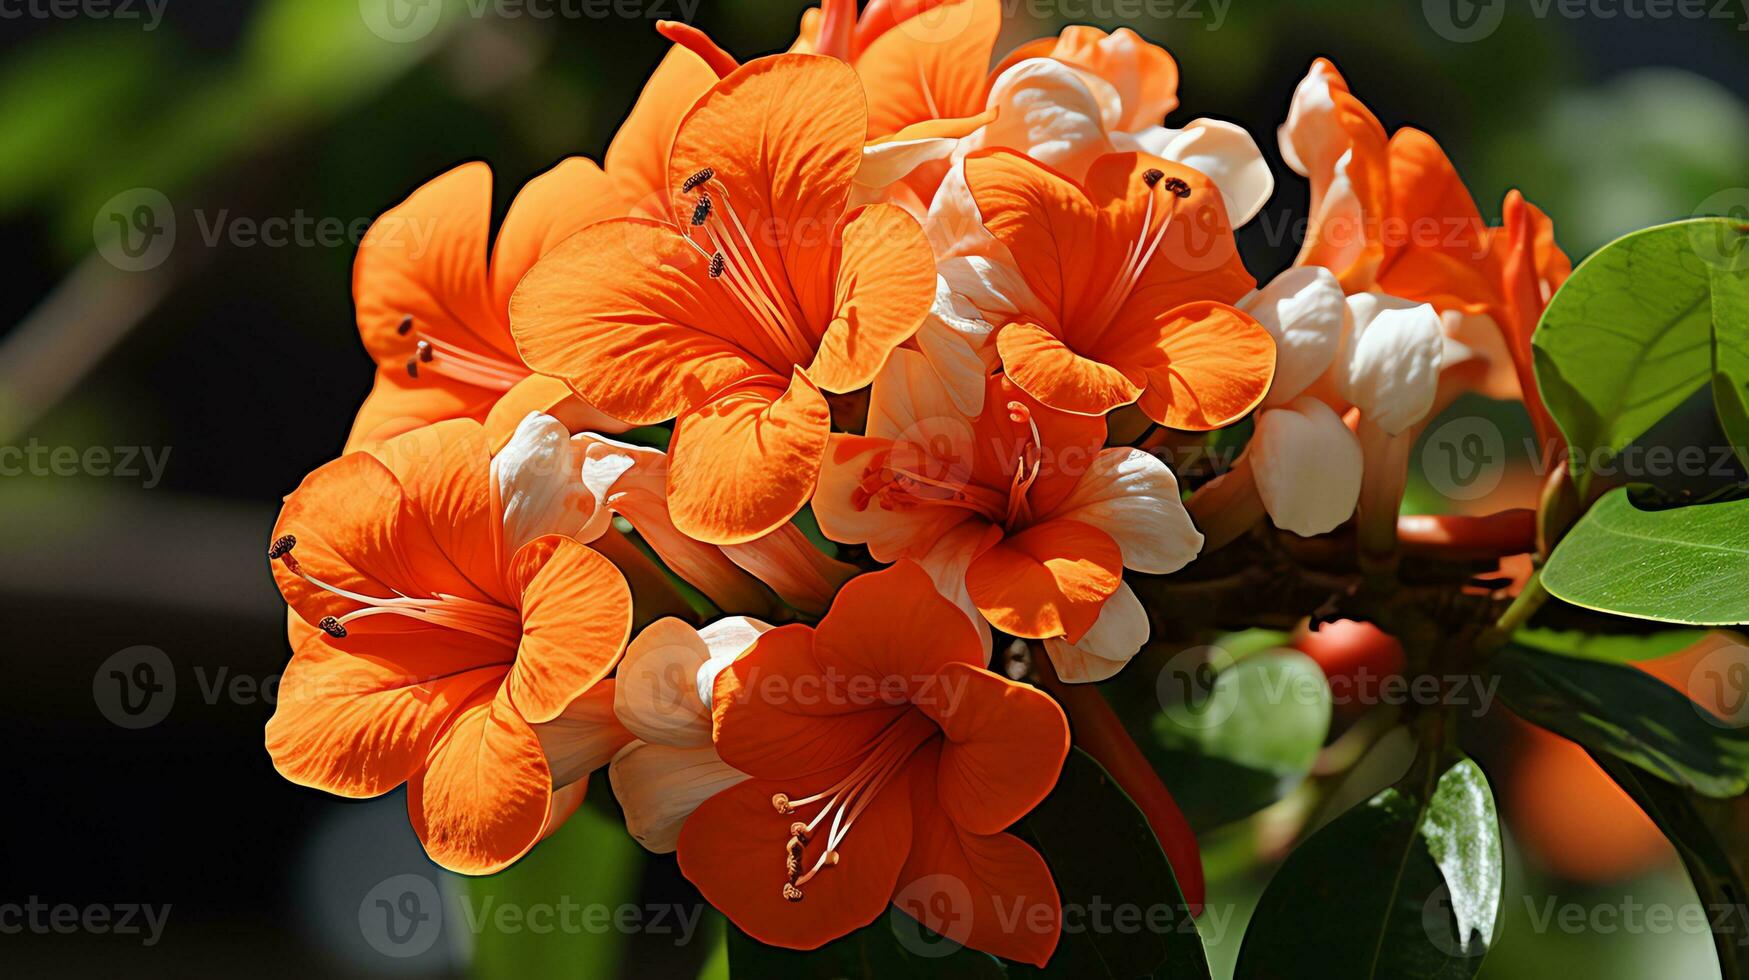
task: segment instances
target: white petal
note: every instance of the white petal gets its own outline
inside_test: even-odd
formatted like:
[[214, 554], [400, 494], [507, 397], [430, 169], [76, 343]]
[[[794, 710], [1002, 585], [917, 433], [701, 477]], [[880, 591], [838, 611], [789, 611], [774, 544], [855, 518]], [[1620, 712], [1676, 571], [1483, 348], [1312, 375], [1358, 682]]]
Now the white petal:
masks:
[[984, 521], [968, 520], [944, 534], [918, 563], [930, 576], [937, 590], [966, 613], [978, 632], [980, 642], [988, 659], [993, 639], [990, 625], [973, 602], [965, 582], [966, 572], [977, 553], [977, 548], [989, 526]]
[[917, 351], [901, 348], [894, 351], [873, 383], [865, 432], [870, 437], [892, 441], [911, 440], [946, 454], [960, 454], [969, 458], [972, 448], [971, 418], [958, 407], [933, 370], [929, 359]]
[[1277, 350], [1277, 370], [1265, 405], [1282, 405], [1293, 400], [1329, 369], [1341, 345], [1342, 331], [1347, 310], [1341, 285], [1328, 270], [1317, 266], [1300, 266], [1285, 271], [1260, 290], [1243, 300], [1238, 306], [1258, 320], [1275, 338]]
[[647, 742], [682, 747], [709, 744], [711, 731], [710, 707], [698, 697], [697, 674], [712, 654], [710, 648], [695, 628], [676, 618], [664, 618], [649, 625], [631, 641], [617, 670], [614, 709], [621, 723], [636, 737]]
[[765, 622], [749, 617], [736, 616], [721, 619], [704, 627], [699, 633], [709, 649], [710, 657], [699, 669], [697, 674], [696, 693], [700, 703], [706, 705], [708, 711], [713, 699], [714, 683], [718, 674], [749, 649], [762, 634], [774, 628]]
[[1125, 567], [1149, 574], [1167, 574], [1183, 567], [1198, 555], [1204, 542], [1184, 506], [1175, 477], [1161, 459], [1140, 449], [1121, 447], [1105, 449], [1096, 454], [1069, 494], [1047, 517], [1078, 521], [1100, 529], [1117, 541]]
[[1125, 582], [1105, 603], [1095, 624], [1083, 637], [1079, 644], [1071, 644], [1063, 639], [1048, 639], [1043, 642], [1060, 679], [1069, 683], [1085, 683], [1106, 680], [1121, 670], [1146, 642], [1149, 635], [1149, 623], [1146, 610]]
[[861, 166], [854, 181], [858, 186], [878, 190], [902, 179], [925, 163], [950, 157], [959, 142], [957, 138], [932, 137], [920, 139], [880, 142], [864, 145]]
[[628, 833], [654, 854], [674, 852], [683, 824], [705, 800], [750, 778], [720, 760], [713, 746], [685, 749], [634, 742], [621, 751], [609, 764], [609, 781], [624, 813]]
[[615, 706], [617, 681], [610, 680], [599, 684], [573, 701], [562, 714], [550, 721], [531, 726], [547, 758], [554, 786], [561, 787], [580, 779], [604, 765], [626, 741], [625, 729], [616, 722]]
[[1315, 169], [1329, 164], [1331, 157], [1339, 151], [1345, 137], [1335, 118], [1335, 106], [1330, 86], [1331, 76], [1325, 63], [1321, 60], [1314, 63], [1293, 94], [1287, 119], [1278, 131], [1279, 148], [1284, 161], [1293, 171], [1303, 176], [1310, 176]]
[[563, 534], [584, 541], [594, 540], [607, 528], [611, 515], [582, 477], [584, 444], [581, 438], [573, 438], [563, 424], [547, 415], [532, 411], [518, 426], [510, 441], [492, 458], [491, 475], [501, 505], [506, 554], [513, 554], [523, 545], [546, 534]]
[[1328, 184], [1320, 190], [1318, 182], [1314, 182], [1307, 234], [1295, 265], [1318, 265], [1344, 274], [1365, 256], [1367, 216], [1348, 176], [1352, 151], [1345, 151], [1333, 166]]
[[1445, 342], [1438, 315], [1431, 306], [1375, 293], [1360, 293], [1348, 298], [1350, 324], [1344, 348], [1339, 356], [1338, 387], [1344, 398], [1361, 409], [1369, 420], [1393, 436], [1425, 418], [1435, 401]]
[[1254, 434], [1246, 450], [1261, 498], [1276, 526], [1304, 537], [1326, 533], [1343, 524], [1354, 512], [1362, 485], [1363, 463], [1359, 440], [1328, 405], [1313, 397], [1301, 397], [1285, 407], [1268, 409], [1258, 415]]
[[1167, 160], [1185, 165], [1208, 176], [1221, 191], [1231, 227], [1238, 228], [1249, 222], [1262, 208], [1274, 191], [1273, 174], [1251, 135], [1241, 127], [1225, 121], [1198, 118], [1179, 131], [1157, 126], [1134, 134], [1112, 134], [1113, 147], [1121, 150], [1133, 147]]
[[1016, 150], [1075, 179], [1081, 179], [1097, 157], [1112, 150], [1104, 119], [1121, 115], [1121, 100], [1113, 86], [1060, 62], [1043, 58], [1024, 60], [1006, 70], [993, 85], [986, 107], [999, 109], [998, 119], [960, 142], [962, 153], [986, 147], [1003, 147]]

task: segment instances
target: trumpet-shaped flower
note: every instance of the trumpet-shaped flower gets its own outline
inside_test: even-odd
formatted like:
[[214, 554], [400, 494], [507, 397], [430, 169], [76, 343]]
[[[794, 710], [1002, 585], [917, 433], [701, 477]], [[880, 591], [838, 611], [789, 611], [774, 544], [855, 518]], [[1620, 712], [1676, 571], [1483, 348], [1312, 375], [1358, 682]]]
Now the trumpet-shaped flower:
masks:
[[1124, 567], [1155, 575], [1175, 571], [1195, 557], [1203, 541], [1181, 504], [1175, 478], [1159, 458], [1128, 448], [1104, 449], [1104, 420], [1050, 410], [1000, 375], [989, 378], [983, 413], [971, 418], [960, 411], [915, 354], [901, 351], [875, 385], [866, 436], [835, 435], [813, 506], [823, 532], [837, 541], [865, 544], [877, 560], [916, 559], [930, 574], [940, 591], [963, 609], [988, 643], [990, 624], [1014, 636], [1043, 639], [1061, 677], [1073, 681], [1101, 680], [1119, 670], [1147, 639], [1148, 619], [1121, 577]]
[[670, 220], [623, 219], [598, 223], [573, 236], [534, 267], [512, 298], [511, 321], [520, 351], [535, 369], [564, 379], [587, 403], [638, 425], [678, 418], [667, 480], [674, 524], [689, 536], [714, 544], [743, 544], [782, 526], [807, 501], [831, 427], [825, 392], [849, 393], [870, 383], [891, 350], [915, 334], [934, 296], [934, 268], [928, 245], [914, 219], [890, 204], [846, 209], [868, 122], [859, 80], [841, 61], [812, 55], [785, 55], [753, 61], [718, 81], [680, 125], [669, 164]]
[[[1061, 907], [1047, 866], [1033, 849], [1004, 830], [1037, 805], [1054, 785], [1069, 747], [1068, 723], [1056, 703], [1035, 689], [983, 669], [988, 653], [963, 615], [936, 592], [926, 573], [909, 562], [851, 580], [817, 628], [793, 624], [764, 633], [714, 680], [714, 743], [724, 762], [754, 777], [708, 799], [681, 828], [678, 853], [681, 871], [735, 924], [761, 943], [812, 950], [871, 922], [904, 890], [930, 875], [952, 875], [965, 885], [965, 907], [946, 910], [897, 906], [939, 932], [951, 932], [966, 945], [1014, 960], [1043, 965], [1056, 945]], [[1010, 912], [1017, 907], [1048, 910], [1015, 928]]]
[[489, 460], [483, 429], [471, 420], [452, 420], [390, 439], [318, 468], [286, 499], [269, 552], [277, 584], [292, 609], [294, 652], [266, 738], [276, 768], [290, 780], [350, 797], [374, 797], [405, 783], [411, 822], [434, 861], [470, 875], [491, 873], [512, 863], [570, 815], [581, 800], [588, 772], [604, 764], [630, 737], [613, 717], [611, 673], [631, 627], [631, 598], [622, 576], [608, 560], [571, 538], [540, 534], [502, 500], [517, 497], [518, 475]]

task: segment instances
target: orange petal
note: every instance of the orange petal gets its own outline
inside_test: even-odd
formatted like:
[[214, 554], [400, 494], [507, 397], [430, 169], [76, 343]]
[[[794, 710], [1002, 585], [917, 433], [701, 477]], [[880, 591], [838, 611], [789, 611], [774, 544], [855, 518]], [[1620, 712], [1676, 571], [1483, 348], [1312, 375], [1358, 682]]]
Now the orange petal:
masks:
[[562, 380], [544, 375], [531, 375], [506, 392], [494, 403], [484, 419], [488, 444], [494, 455], [506, 445], [524, 419], [532, 412], [552, 416], [572, 433], [589, 432], [604, 434], [617, 434], [630, 430], [631, 426], [600, 411], [581, 399]]
[[807, 378], [797, 370], [785, 392], [765, 387], [748, 387], [726, 394], [682, 417], [676, 425], [668, 476], [669, 508], [675, 525], [684, 533], [706, 543], [722, 545], [746, 543], [770, 533], [793, 517], [812, 495], [830, 432], [830, 411], [825, 399]]
[[551, 776], [539, 740], [500, 688], [496, 696], [488, 692], [454, 718], [454, 722], [432, 748], [425, 769], [409, 781], [407, 798], [411, 822], [432, 860], [448, 870], [471, 875], [492, 874], [515, 862], [540, 840], [546, 828], [552, 797]]
[[[499, 308], [493, 307], [488, 290], [487, 237], [491, 218], [492, 172], [488, 165], [474, 161], [457, 167], [427, 182], [399, 205], [377, 218], [361, 242], [353, 271], [353, 295], [361, 338], [374, 359], [385, 369], [401, 369], [417, 353], [415, 332], [464, 349], [514, 361], [516, 353]], [[407, 316], [412, 316], [415, 331], [400, 331]]]
[[1134, 402], [1145, 390], [1138, 382], [1146, 377], [1137, 369], [1135, 379], [1110, 364], [1080, 355], [1043, 327], [1029, 323], [1009, 323], [997, 334], [997, 347], [1007, 377], [1026, 392], [1045, 404], [1062, 411], [1086, 415], [1101, 415], [1115, 408]]
[[1150, 43], [1128, 28], [1121, 28], [1109, 34], [1099, 28], [1078, 25], [1065, 28], [1049, 56], [1111, 83], [1122, 98], [1124, 113], [1113, 128], [1127, 133], [1160, 124], [1178, 104], [1177, 91], [1179, 72], [1175, 61], [1166, 50]]
[[[782, 896], [787, 881], [785, 845], [794, 816], [777, 813], [770, 800], [775, 792], [796, 792], [797, 786], [760, 780], [748, 781], [709, 798], [686, 822], [680, 833], [678, 856], [681, 871], [713, 905], [756, 941], [785, 948], [813, 949], [872, 922], [886, 909], [911, 843], [912, 803], [908, 780], [902, 773], [874, 795], [841, 845], [844, 858], [840, 865], [824, 869], [803, 888], [804, 899], [791, 903]], [[810, 868], [824, 842], [822, 834], [806, 854]], [[847, 772], [838, 770], [821, 775], [823, 788]]]
[[868, 386], [879, 372], [892, 351], [915, 334], [934, 302], [936, 277], [934, 255], [920, 225], [911, 215], [893, 204], [878, 204], [854, 211], [843, 225], [838, 262], [833, 318], [821, 339], [807, 375], [824, 390], [841, 393]]
[[[1047, 864], [1030, 846], [1011, 834], [977, 835], [958, 828], [941, 810], [925, 759], [913, 772], [911, 845], [894, 895], [894, 905], [951, 941], [1010, 960], [1044, 966], [1054, 952], [1061, 930], [1060, 900]], [[1060, 765], [1038, 766], [1054, 781]]]
[[537, 260], [570, 235], [595, 222], [627, 214], [628, 206], [622, 202], [610, 179], [595, 162], [583, 157], [571, 157], [525, 184], [512, 203], [493, 247], [491, 266], [494, 310], [508, 323], [507, 312], [512, 291]]
[[276, 769], [291, 782], [348, 797], [374, 797], [397, 787], [423, 766], [430, 745], [456, 711], [500, 682], [507, 664], [473, 637], [453, 630], [426, 628], [395, 634], [355, 632], [338, 641], [311, 627], [297, 622], [292, 629], [302, 637], [281, 678], [274, 711], [266, 726], [266, 746]]
[[819, 330], [833, 317], [832, 240], [861, 160], [867, 125], [866, 99], [856, 74], [842, 61], [824, 56], [787, 54], [753, 60], [716, 84], [680, 126], [667, 170], [672, 212], [680, 222], [692, 214], [697, 196], [681, 189], [686, 180], [709, 168], [715, 176], [698, 191], [712, 193], [715, 204], [738, 217], [751, 247], [782, 293], [787, 277], [790, 296], [780, 297], [807, 329]]
[[503, 606], [511, 604], [511, 595], [503, 581], [502, 517], [493, 509], [490, 485], [490, 457], [486, 448], [484, 430], [479, 423], [467, 419], [441, 422], [373, 445], [367, 451], [390, 469], [411, 504], [420, 515], [431, 538], [447, 560], [471, 583], [458, 589], [428, 589], [469, 597], [489, 597]]
[[1018, 637], [1035, 638], [1066, 636], [1074, 643], [1093, 626], [1105, 601], [1116, 591], [1122, 580], [1121, 553], [1115, 541], [1103, 532], [1079, 522], [1055, 519], [999, 541], [973, 561], [967, 571], [966, 585], [974, 602], [993, 626]]
[[702, 31], [684, 22], [662, 20], [657, 22], [656, 29], [662, 36], [691, 51], [707, 64], [719, 79], [735, 72], [739, 65], [734, 57], [720, 47]]
[[535, 724], [554, 720], [576, 699], [601, 682], [619, 660], [631, 627], [632, 598], [623, 576], [604, 556], [573, 540], [549, 535], [524, 546], [514, 557], [508, 576], [519, 595], [524, 634], [508, 679], [508, 695], [523, 718]]
[[434, 374], [413, 379], [401, 364], [393, 364], [377, 369], [372, 390], [360, 407], [343, 450], [350, 452], [436, 422], [459, 418], [486, 419], [499, 397], [499, 393]]
[[1145, 320], [1137, 318], [1122, 324], [1098, 356], [1145, 375], [1148, 386], [1137, 404], [1152, 420], [1172, 428], [1199, 431], [1221, 428], [1247, 415], [1267, 394], [1275, 372], [1276, 352], [1272, 335], [1249, 315], [1223, 303], [1195, 302], [1172, 308]]
[[645, 217], [667, 217], [670, 189], [666, 180], [668, 156], [681, 120], [718, 79], [714, 71], [697, 55], [677, 44], [669, 52], [651, 75], [630, 114], [621, 125], [604, 157], [605, 169], [622, 201], [632, 210], [628, 213]]
[[[942, 810], [961, 828], [974, 834], [993, 834], [1005, 829], [1032, 810], [1053, 788], [1069, 748], [1070, 734], [1065, 714], [1053, 699], [1031, 686], [976, 667], [954, 664], [941, 671], [940, 685], [952, 696], [918, 705], [939, 723], [945, 736], [938, 768], [937, 786]], [[1025, 765], [1014, 765], [1018, 759], [1027, 760]]]
[[795, 608], [810, 615], [819, 615], [827, 609], [838, 589], [860, 570], [854, 566], [834, 559], [815, 546], [795, 524], [784, 524], [771, 533], [745, 544], [725, 546], [722, 551], [735, 564], [764, 583]]
[[935, 676], [954, 663], [981, 667], [990, 659], [965, 614], [938, 592], [928, 575], [915, 561], [902, 561], [885, 570], [860, 576], [846, 584], [817, 628], [814, 642], [819, 658], [843, 672], [879, 679], [891, 687], [891, 701], [899, 696], [938, 703]]
[[1093, 205], [1075, 181], [1011, 151], [995, 150], [976, 153], [965, 161], [965, 176], [985, 228], [1014, 258], [1017, 270], [1056, 322], [1040, 324], [1055, 335], [1062, 336], [1075, 312], [1094, 307], [1118, 265], [1101, 271], [1098, 250], [1097, 219]]
[[1395, 133], [1388, 144], [1391, 215], [1383, 231], [1384, 257], [1377, 277], [1380, 290], [1405, 299], [1433, 303], [1437, 308], [1479, 312], [1499, 302], [1497, 285], [1490, 273], [1488, 231], [1454, 166], [1434, 139], [1420, 131], [1408, 127]]
[[972, 116], [984, 109], [986, 72], [1001, 25], [1002, 13], [998, 0], [953, 0], [905, 20], [876, 37], [856, 59], [856, 69], [870, 94], [869, 138], [887, 136], [911, 124], [933, 119]]
[[[836, 664], [816, 651], [813, 630], [803, 625], [789, 625], [762, 633], [752, 647], [717, 675], [713, 692], [713, 741], [726, 764], [761, 779], [819, 782], [818, 775], [860, 761], [880, 734], [905, 713], [913, 710], [900, 693], [889, 699], [882, 698], [877, 677]], [[853, 691], [851, 676], [876, 680], [874, 686], [860, 680]], [[819, 788], [830, 786], [835, 780], [826, 780]]]
[[536, 371], [561, 378], [588, 403], [611, 416], [637, 425], [666, 421], [705, 401], [726, 387], [774, 371], [746, 348], [745, 335], [754, 330], [728, 292], [710, 279], [706, 263], [671, 226], [638, 218], [597, 223], [566, 240], [531, 270], [511, 298], [511, 323], [524, 359]]

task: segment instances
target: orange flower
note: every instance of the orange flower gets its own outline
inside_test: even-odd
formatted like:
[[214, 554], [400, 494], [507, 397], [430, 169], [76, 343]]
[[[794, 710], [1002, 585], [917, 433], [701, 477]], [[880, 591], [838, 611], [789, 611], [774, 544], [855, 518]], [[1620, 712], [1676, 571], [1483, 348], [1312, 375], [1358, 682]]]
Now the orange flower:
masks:
[[868, 385], [893, 349], [916, 333], [934, 298], [933, 254], [915, 220], [895, 206], [845, 207], [860, 160], [867, 119], [860, 83], [841, 61], [809, 55], [782, 55], [751, 62], [717, 83], [680, 126], [669, 165], [670, 221], [623, 219], [595, 224], [559, 246], [531, 271], [511, 301], [512, 328], [522, 354], [534, 369], [564, 379], [583, 400], [628, 423], [649, 424], [677, 418], [667, 488], [676, 527], [713, 545], [747, 542], [783, 525], [808, 500], [823, 455], [831, 419], [824, 392], [847, 393]]
[[867, 924], [911, 885], [930, 876], [950, 876], [963, 886], [966, 907], [946, 910], [898, 907], [971, 948], [1043, 966], [1056, 946], [1061, 907], [1048, 868], [1033, 848], [1003, 831], [1037, 805], [1054, 785], [1069, 747], [1068, 723], [1056, 703], [1037, 690], [982, 669], [987, 655], [964, 616], [937, 593], [916, 564], [903, 563], [849, 582], [817, 629], [795, 624], [766, 632], [714, 681], [714, 741], [724, 763], [754, 777], [708, 799], [682, 827], [678, 851], [681, 870], [713, 904], [759, 942], [810, 950]]
[[1174, 572], [1196, 557], [1202, 540], [1181, 503], [1177, 483], [1165, 463], [1150, 454], [1126, 447], [1105, 449], [1104, 419], [1055, 411], [1038, 403], [1001, 374], [989, 378], [982, 415], [969, 419], [958, 411], [915, 352], [899, 352], [875, 385], [866, 436], [835, 435], [813, 507], [822, 531], [833, 540], [865, 544], [876, 560], [916, 559], [945, 596], [963, 608], [989, 644], [989, 623], [1014, 636], [1041, 639], [1066, 681], [1101, 681], [1120, 670], [1148, 638], [1146, 611], [1121, 579], [1125, 566], [1153, 575]]
[[1019, 155], [1001, 150], [981, 152], [966, 161], [966, 178], [986, 229], [1007, 251], [1032, 295], [1000, 326], [995, 345], [1008, 378], [1047, 406], [1093, 416], [1133, 402], [1156, 423], [1182, 429], [1213, 430], [1244, 416], [1264, 398], [1273, 375], [1275, 354], [1271, 335], [1250, 316], [1231, 307], [1255, 285], [1238, 256], [1219, 191], [1202, 173], [1141, 153], [1109, 154], [1095, 162], [1082, 186]]
[[[352, 276], [359, 334], [377, 366], [375, 385], [360, 410], [347, 444], [349, 450], [438, 421], [462, 417], [483, 421], [500, 398], [531, 374], [517, 353], [509, 331], [508, 302], [515, 285], [539, 257], [573, 231], [624, 211], [606, 175], [592, 161], [574, 156], [527, 184], [512, 203], [489, 259], [487, 250], [492, 198], [492, 171], [484, 162], [465, 163], [433, 179], [375, 221], [360, 244]], [[591, 427], [620, 432], [625, 427], [582, 406]], [[536, 382], [524, 410], [554, 408], [551, 396], [541, 403]]]
[[288, 497], [273, 534], [274, 578], [291, 607], [294, 650], [265, 739], [277, 769], [291, 781], [348, 797], [375, 797], [405, 782], [411, 820], [432, 859], [453, 871], [486, 875], [512, 863], [575, 811], [589, 774], [631, 738], [613, 718], [611, 673], [631, 627], [631, 598], [621, 575], [607, 559], [569, 538], [531, 535], [511, 519], [494, 484], [516, 481], [491, 469], [481, 425], [456, 419], [388, 440], [318, 468]]

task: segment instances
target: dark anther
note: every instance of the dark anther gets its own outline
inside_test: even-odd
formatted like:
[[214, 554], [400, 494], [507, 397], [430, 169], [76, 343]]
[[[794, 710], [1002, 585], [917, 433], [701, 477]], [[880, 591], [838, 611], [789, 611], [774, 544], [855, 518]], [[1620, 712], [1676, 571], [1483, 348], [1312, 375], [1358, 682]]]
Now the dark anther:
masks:
[[406, 314], [397, 327], [397, 334], [404, 336], [410, 332], [414, 325], [414, 317], [410, 314]]
[[329, 635], [336, 638], [343, 638], [347, 636], [347, 630], [335, 617], [329, 616], [321, 620], [318, 624], [321, 629]]
[[1191, 194], [1191, 189], [1187, 182], [1177, 177], [1169, 178], [1165, 183], [1165, 188], [1180, 198], [1186, 198]]
[[273, 542], [268, 551], [269, 560], [277, 560], [290, 553], [297, 543], [294, 535], [287, 534], [278, 538]]
[[431, 344], [427, 341], [421, 340], [418, 345], [418, 359], [423, 362], [431, 362], [434, 356], [434, 350]]
[[417, 358], [409, 358], [406, 364], [406, 370], [410, 377], [414, 378], [418, 377]]
[[725, 270], [726, 266], [726, 261], [722, 252], [713, 253], [709, 268], [709, 274], [712, 279], [719, 278]]
[[1162, 170], [1156, 169], [1149, 169], [1142, 174], [1142, 180], [1150, 189], [1154, 188], [1165, 176]]
[[695, 227], [702, 226], [710, 216], [712, 209], [712, 200], [708, 193], [701, 195], [695, 206], [691, 219], [691, 224]]
[[684, 181], [682, 185], [682, 191], [689, 192], [711, 180], [715, 176], [713, 168], [707, 167], [695, 173]]

